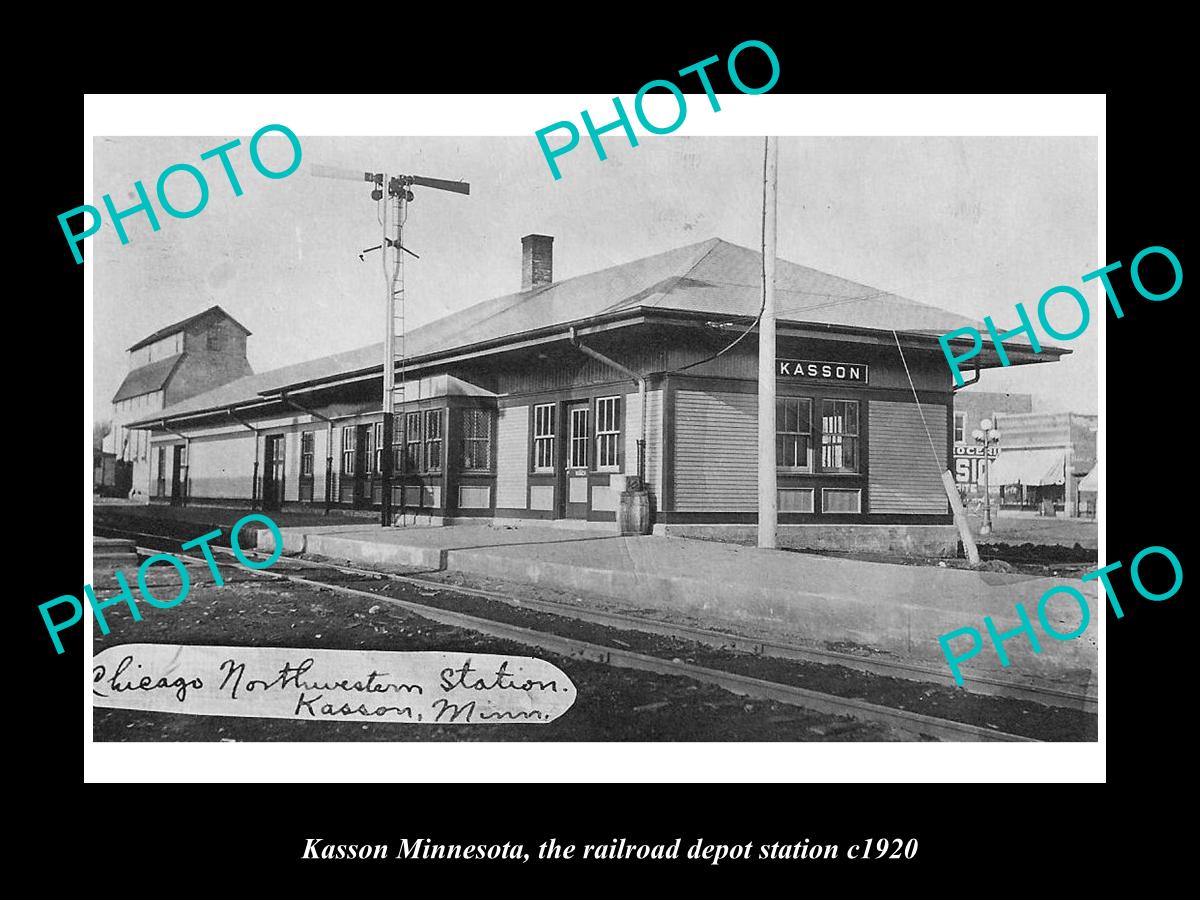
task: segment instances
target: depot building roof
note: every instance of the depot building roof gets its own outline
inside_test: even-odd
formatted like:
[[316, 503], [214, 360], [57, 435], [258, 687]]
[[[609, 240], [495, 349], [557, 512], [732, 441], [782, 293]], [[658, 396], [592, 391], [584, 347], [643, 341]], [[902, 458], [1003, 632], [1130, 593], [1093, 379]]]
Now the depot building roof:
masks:
[[[761, 307], [762, 254], [717, 238], [478, 303], [406, 333], [406, 364], [410, 367], [469, 353], [483, 353], [520, 340], [563, 333], [567, 327], [589, 322], [678, 317], [755, 320]], [[781, 259], [776, 267], [776, 310], [779, 323], [810, 324], [851, 331], [894, 331], [933, 338], [964, 325], [984, 329], [980, 323], [962, 315]], [[178, 403], [134, 424], [153, 424], [163, 420], [251, 403], [289, 391], [381, 370], [382, 343], [247, 376]], [[987, 342], [976, 360], [982, 367], [1000, 364]], [[1023, 341], [1005, 342], [1013, 361], [1038, 361], [1019, 357]], [[1041, 359], [1049, 361], [1069, 351], [1043, 345]]]

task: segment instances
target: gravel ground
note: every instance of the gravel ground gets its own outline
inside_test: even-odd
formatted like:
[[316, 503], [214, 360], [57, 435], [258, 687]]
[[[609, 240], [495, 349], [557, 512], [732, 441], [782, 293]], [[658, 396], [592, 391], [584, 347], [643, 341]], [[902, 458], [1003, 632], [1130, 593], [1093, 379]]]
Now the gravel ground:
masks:
[[979, 536], [979, 529], [982, 524], [982, 514], [977, 512], [968, 513], [969, 525], [978, 542], [984, 544], [995, 543], [1013, 545], [1030, 544], [1042, 546], [1057, 546], [1071, 548], [1077, 545], [1095, 551], [1098, 545], [1098, 521], [1094, 518], [1074, 518], [1063, 516], [1045, 517], [1004, 514], [997, 514], [993, 510], [993, 532], [988, 536]]

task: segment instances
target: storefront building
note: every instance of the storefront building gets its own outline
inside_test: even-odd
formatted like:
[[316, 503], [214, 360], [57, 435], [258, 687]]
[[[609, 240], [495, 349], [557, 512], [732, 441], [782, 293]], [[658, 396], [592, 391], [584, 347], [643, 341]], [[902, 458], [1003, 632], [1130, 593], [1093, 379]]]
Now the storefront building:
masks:
[[1087, 513], [1080, 503], [1080, 483], [1096, 464], [1097, 416], [1072, 413], [1001, 414], [997, 419], [1002, 433], [1001, 454], [991, 471], [991, 486], [1004, 510], [1076, 516]]
[[[403, 402], [397, 406], [392, 501], [406, 516], [432, 522], [485, 519], [599, 523], [614, 521], [618, 494], [626, 480], [641, 473], [651, 496], [655, 531], [737, 537], [753, 532], [757, 506], [757, 335], [750, 332], [761, 306], [761, 254], [715, 239], [559, 282], [552, 281], [552, 237], [531, 234], [522, 240], [522, 290], [460, 311], [407, 334]], [[795, 546], [952, 549], [957, 539], [940, 476], [952, 456], [955, 391], [937, 336], [972, 320], [782, 260], [777, 268], [776, 445], [781, 534]], [[247, 377], [167, 408], [142, 421], [154, 446], [171, 446], [184, 502], [373, 509], [382, 500], [381, 346], [373, 346]], [[1005, 345], [1013, 365], [1053, 361], [1067, 351], [1010, 341]], [[978, 357], [981, 369], [1000, 364], [988, 346]], [[171, 496], [150, 486], [156, 503]]]
[[988, 460], [993, 469], [1003, 449], [1003, 441], [985, 446], [974, 438], [974, 434], [982, 429], [984, 421], [992, 423], [993, 428], [999, 430], [998, 422], [1001, 414], [1032, 412], [1032, 395], [1028, 394], [984, 391], [969, 387], [956, 392], [954, 399], [953, 430], [953, 473], [961, 496], [966, 502], [982, 500], [986, 480], [984, 459]]

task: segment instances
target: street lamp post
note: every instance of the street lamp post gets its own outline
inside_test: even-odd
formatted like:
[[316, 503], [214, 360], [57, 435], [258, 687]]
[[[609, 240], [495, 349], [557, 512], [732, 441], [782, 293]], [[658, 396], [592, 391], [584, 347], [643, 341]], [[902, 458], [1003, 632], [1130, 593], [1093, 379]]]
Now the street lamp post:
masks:
[[984, 448], [983, 458], [985, 494], [984, 519], [980, 531], [981, 535], [989, 535], [992, 531], [992, 522], [990, 504], [990, 450], [993, 445], [998, 445], [1001, 437], [1000, 431], [994, 429], [994, 424], [991, 419], [985, 418], [980, 422], [981, 428], [973, 431], [972, 436], [976, 443]]

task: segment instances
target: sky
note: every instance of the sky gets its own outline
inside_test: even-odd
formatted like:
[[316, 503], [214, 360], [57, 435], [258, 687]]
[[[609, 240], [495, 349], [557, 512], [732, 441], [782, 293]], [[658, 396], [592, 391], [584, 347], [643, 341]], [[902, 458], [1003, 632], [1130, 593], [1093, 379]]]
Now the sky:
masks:
[[[469, 181], [469, 197], [421, 188], [410, 207], [404, 242], [421, 259], [406, 259], [407, 324], [410, 328], [520, 287], [521, 236], [531, 233], [554, 235], [554, 279], [558, 280], [716, 237], [753, 249], [760, 245], [762, 138], [640, 137], [636, 149], [613, 137], [604, 162], [583, 146], [558, 159], [564, 176], [554, 181], [533, 137], [304, 137], [301, 167], [287, 178], [271, 180], [254, 171], [243, 144], [229, 154], [245, 193], [235, 198], [216, 158], [202, 163], [200, 154], [235, 137], [98, 137], [94, 146], [94, 203], [107, 192], [119, 210], [136, 204], [133, 182], [140, 179], [152, 196], [159, 173], [174, 163], [193, 163], [206, 175], [210, 190], [208, 205], [193, 218], [175, 219], [158, 210], [161, 229], [155, 233], [142, 213], [123, 220], [131, 243], [121, 245], [110, 222], [86, 242], [94, 263], [94, 416], [108, 419], [112, 397], [128, 369], [126, 348], [154, 331], [217, 303], [250, 330], [247, 355], [256, 373], [381, 341], [384, 281], [378, 254], [357, 255], [379, 242], [380, 228], [368, 183], [310, 177], [313, 164]], [[1078, 340], [1056, 343], [1075, 351], [1059, 363], [983, 371], [979, 390], [1033, 393], [1035, 410], [1097, 413], [1096, 282], [1085, 289], [1079, 277], [1110, 261], [1097, 259], [1097, 154], [1095, 138], [986, 138], [784, 137], [779, 140], [778, 254], [781, 258], [979, 319], [991, 314], [999, 327], [1017, 325], [1014, 305], [1022, 301], [1033, 318], [1041, 294], [1058, 284], [1079, 287], [1092, 304], [1092, 324]], [[198, 190], [186, 174], [170, 177], [167, 196], [180, 210], [195, 206]], [[262, 142], [264, 164], [282, 170], [292, 157], [283, 137]], [[1079, 315], [1066, 303], [1049, 314], [1061, 331], [1072, 331]]]

